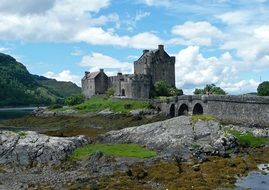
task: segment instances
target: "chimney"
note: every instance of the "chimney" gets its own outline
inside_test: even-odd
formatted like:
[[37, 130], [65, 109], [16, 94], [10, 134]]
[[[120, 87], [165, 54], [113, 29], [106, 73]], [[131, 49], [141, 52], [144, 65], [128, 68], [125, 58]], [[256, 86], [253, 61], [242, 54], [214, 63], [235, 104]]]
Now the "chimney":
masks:
[[86, 71], [85, 72], [86, 77], [90, 72]]
[[164, 50], [164, 45], [158, 45], [158, 49], [162, 51]]
[[104, 70], [105, 69], [100, 69], [100, 73], [101, 71], [103, 74]]
[[146, 49], [144, 51], [143, 49], [143, 54], [147, 53], [148, 52], [150, 51]]

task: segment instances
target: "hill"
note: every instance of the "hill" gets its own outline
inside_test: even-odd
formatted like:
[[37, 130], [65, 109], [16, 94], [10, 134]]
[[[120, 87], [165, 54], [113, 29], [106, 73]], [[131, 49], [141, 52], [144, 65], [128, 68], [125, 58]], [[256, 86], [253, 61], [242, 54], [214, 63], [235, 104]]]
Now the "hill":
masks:
[[23, 64], [18, 62], [12, 57], [6, 54], [0, 53], [0, 106], [16, 106], [39, 105], [48, 105], [54, 103], [61, 102], [64, 98], [73, 94], [80, 93], [80, 88], [74, 84], [70, 82], [59, 82], [55, 80], [40, 76], [30, 74], [27, 69]]
[[62, 98], [67, 97], [74, 94], [78, 94], [81, 93], [81, 88], [79, 87], [75, 84], [71, 82], [57, 81], [57, 80], [44, 77], [43, 76], [33, 75], [33, 76], [38, 83], [49, 90], [51, 92], [57, 96], [62, 97]]

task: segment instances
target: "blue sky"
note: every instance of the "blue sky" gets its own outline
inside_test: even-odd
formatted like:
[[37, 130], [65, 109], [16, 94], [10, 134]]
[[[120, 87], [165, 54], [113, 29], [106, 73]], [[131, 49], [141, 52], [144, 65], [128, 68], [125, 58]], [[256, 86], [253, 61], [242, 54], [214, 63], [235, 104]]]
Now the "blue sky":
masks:
[[132, 73], [133, 61], [139, 57], [143, 49], [156, 49], [158, 44], [164, 44], [167, 52], [172, 55], [176, 56], [176, 83], [178, 88], [182, 88], [186, 94], [191, 94], [194, 88], [198, 88], [210, 83], [214, 83], [223, 88], [231, 94], [239, 94], [256, 91], [257, 86], [261, 80], [269, 80], [269, 0], [263, 0], [120, 0], [1, 0], [0, 7], [0, 52], [12, 55], [19, 61], [26, 65], [31, 73], [45, 76], [65, 81], [72, 81], [80, 85], [80, 80], [83, 76], [85, 71], [94, 71], [103, 67], [108, 75], [112, 75], [120, 71], [126, 73]]

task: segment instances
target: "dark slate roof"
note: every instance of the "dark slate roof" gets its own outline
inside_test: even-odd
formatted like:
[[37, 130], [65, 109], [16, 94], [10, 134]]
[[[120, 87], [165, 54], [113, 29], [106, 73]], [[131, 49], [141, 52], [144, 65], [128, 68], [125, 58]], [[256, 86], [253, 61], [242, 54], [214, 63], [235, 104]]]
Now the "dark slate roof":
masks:
[[100, 71], [96, 71], [98, 72], [92, 72], [88, 74], [88, 78], [93, 79], [91, 78], [95, 78], [99, 75]]
[[[156, 56], [158, 54], [159, 50], [160, 49], [154, 49], [156, 50], [151, 50], [146, 53], [145, 53], [142, 55], [140, 57], [137, 61], [143, 58], [143, 57], [147, 57]], [[169, 57], [171, 57], [166, 53], [168, 52], [164, 51], [164, 56]]]
[[83, 77], [83, 80], [89, 79], [93, 79], [97, 77], [99, 75], [100, 71], [96, 71], [98, 72], [93, 72], [89, 73]]

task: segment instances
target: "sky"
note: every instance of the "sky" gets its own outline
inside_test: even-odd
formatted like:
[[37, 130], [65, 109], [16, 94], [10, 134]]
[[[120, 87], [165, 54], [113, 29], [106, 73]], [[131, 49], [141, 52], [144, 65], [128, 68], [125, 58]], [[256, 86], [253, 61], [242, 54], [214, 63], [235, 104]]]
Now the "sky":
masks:
[[242, 94], [256, 91], [258, 84], [269, 79], [269, 0], [11, 0], [0, 0], [0, 52], [12, 55], [20, 62], [24, 64], [31, 73], [41, 75], [63, 81], [71, 81], [80, 86], [80, 81], [86, 71], [95, 71], [103, 68], [109, 76], [118, 72], [133, 73], [133, 62], [141, 56], [143, 49], [157, 49], [158, 44], [164, 44], [166, 51], [171, 55], [176, 56], [176, 86], [184, 90], [184, 94], [191, 94], [195, 88], [201, 88], [208, 84], [214, 83], [222, 88], [230, 94]]

